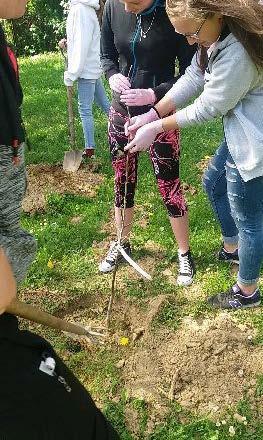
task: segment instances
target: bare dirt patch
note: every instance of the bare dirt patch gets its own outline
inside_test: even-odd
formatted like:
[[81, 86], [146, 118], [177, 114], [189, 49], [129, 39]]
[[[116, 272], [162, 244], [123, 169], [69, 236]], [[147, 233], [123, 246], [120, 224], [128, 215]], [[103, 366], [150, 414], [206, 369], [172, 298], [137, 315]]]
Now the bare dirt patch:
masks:
[[255, 390], [256, 382], [256, 376], [263, 373], [263, 350], [259, 347], [253, 345], [249, 336], [253, 336], [253, 330], [245, 326], [237, 324], [229, 314], [221, 314], [213, 319], [206, 319], [201, 323], [189, 318], [184, 319], [181, 328], [175, 332], [163, 331], [155, 335], [149, 334], [144, 338], [142, 346], [135, 350], [125, 362], [124, 373], [125, 382], [130, 394], [134, 397], [141, 398], [154, 405], [161, 403], [164, 396], [168, 400], [175, 400], [184, 407], [200, 415], [210, 414], [212, 418], [216, 418], [228, 408], [236, 405], [244, 396], [248, 390]]
[[47, 202], [47, 196], [49, 193], [70, 194], [80, 195], [88, 197], [95, 197], [99, 186], [103, 180], [103, 175], [92, 173], [89, 168], [84, 166], [75, 173], [70, 173], [64, 172], [61, 165], [36, 164], [38, 165], [30, 165], [27, 167], [28, 183], [27, 193], [22, 206], [25, 213], [32, 213], [45, 211]]
[[[214, 318], [208, 318], [196, 320], [190, 317], [185, 318], [177, 331], [171, 331], [162, 327], [154, 330], [151, 325], [170, 295], [160, 295], [154, 298], [143, 301], [139, 306], [134, 299], [128, 299], [121, 296], [116, 298], [112, 316], [113, 321], [111, 343], [115, 345], [119, 337], [124, 335], [129, 338], [129, 345], [125, 351], [121, 353], [121, 369], [126, 387], [131, 397], [143, 399], [154, 409], [167, 406], [170, 400], [176, 401], [185, 408], [199, 415], [209, 415], [215, 420], [229, 408], [234, 407], [247, 394], [253, 396], [256, 388], [256, 377], [263, 374], [263, 349], [253, 344], [254, 330], [247, 325], [237, 323], [232, 315], [227, 313], [221, 313]], [[104, 315], [107, 301], [104, 296], [104, 303], [92, 318], [99, 323]], [[84, 309], [79, 317], [79, 310], [74, 317], [88, 319], [83, 317]]]
[[[151, 325], [172, 295], [160, 295], [153, 298], [139, 301], [117, 293], [114, 304], [112, 316], [112, 325], [106, 343], [118, 358], [117, 367], [130, 397], [145, 400], [149, 410], [149, 431], [166, 416], [171, 401], [176, 401], [184, 408], [200, 416], [209, 416], [214, 420], [219, 420], [229, 408], [234, 408], [240, 400], [247, 396], [258, 413], [263, 397], [256, 395], [257, 376], [263, 374], [263, 351], [261, 347], [254, 344], [255, 330], [247, 324], [240, 324], [232, 314], [222, 312], [215, 317], [197, 318], [187, 317], [183, 319], [180, 328], [174, 331], [163, 327]], [[93, 296], [76, 299], [58, 307], [56, 315], [98, 329], [104, 329], [108, 299], [107, 295], [98, 292]], [[130, 426], [134, 432], [138, 431], [138, 423], [136, 413]], [[125, 347], [120, 346], [120, 337], [127, 337], [129, 342]], [[93, 350], [95, 356], [96, 346]]]

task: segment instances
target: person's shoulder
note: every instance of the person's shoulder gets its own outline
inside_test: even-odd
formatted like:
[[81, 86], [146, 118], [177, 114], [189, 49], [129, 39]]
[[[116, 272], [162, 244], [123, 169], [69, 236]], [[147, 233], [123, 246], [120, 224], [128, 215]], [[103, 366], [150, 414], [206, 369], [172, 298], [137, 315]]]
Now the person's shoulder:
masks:
[[226, 70], [233, 74], [236, 68], [239, 72], [245, 72], [246, 76], [250, 75], [252, 79], [254, 77], [258, 77], [257, 67], [252, 60], [252, 59], [244, 46], [234, 35], [230, 33], [223, 41], [218, 44], [217, 49], [212, 56], [211, 62], [216, 67], [217, 66]]
[[92, 16], [95, 14], [96, 16], [96, 10], [92, 5], [87, 3], [87, 4], [79, 2], [79, 3], [74, 4], [72, 7], [72, 11], [79, 14], [83, 16]]
[[114, 12], [124, 11], [124, 5], [118, 0], [107, 0], [104, 7], [108, 10], [112, 10], [110, 11]]
[[106, 14], [110, 19], [112, 23], [113, 20], [117, 22], [123, 15], [127, 14], [125, 11], [125, 7], [123, 3], [122, 3], [118, 0], [107, 0], [104, 7], [104, 14]]
[[250, 59], [250, 57], [242, 43], [231, 33], [225, 38], [225, 39], [218, 44], [217, 49], [221, 55], [227, 58], [233, 59], [245, 59], [246, 61]]

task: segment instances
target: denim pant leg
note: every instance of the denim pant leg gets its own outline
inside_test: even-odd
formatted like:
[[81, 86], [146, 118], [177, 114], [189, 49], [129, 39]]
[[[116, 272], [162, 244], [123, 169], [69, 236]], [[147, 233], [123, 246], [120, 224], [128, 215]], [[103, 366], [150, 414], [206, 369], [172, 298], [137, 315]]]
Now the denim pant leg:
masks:
[[239, 233], [239, 270], [238, 279], [241, 283], [249, 285], [257, 282], [259, 277], [261, 265], [263, 260], [263, 176], [244, 182], [231, 156], [230, 156], [226, 163], [226, 172], [228, 193], [232, 215], [235, 220]]
[[205, 172], [203, 178], [203, 187], [207, 194], [214, 212], [214, 213], [220, 224], [224, 242], [228, 244], [238, 244], [238, 231], [231, 213], [227, 192], [227, 184], [225, 167], [227, 158], [229, 154], [227, 145], [225, 141], [223, 142], [216, 152], [208, 166], [208, 168]]
[[95, 89], [95, 100], [96, 104], [100, 107], [102, 111], [108, 115], [109, 114], [110, 104], [110, 103], [106, 94], [101, 78], [98, 78], [100, 79], [96, 80]]
[[95, 148], [94, 129], [94, 120], [92, 110], [94, 100], [96, 80], [91, 80], [82, 78], [78, 78], [78, 94], [79, 112], [82, 123], [83, 132], [85, 140], [85, 148]]

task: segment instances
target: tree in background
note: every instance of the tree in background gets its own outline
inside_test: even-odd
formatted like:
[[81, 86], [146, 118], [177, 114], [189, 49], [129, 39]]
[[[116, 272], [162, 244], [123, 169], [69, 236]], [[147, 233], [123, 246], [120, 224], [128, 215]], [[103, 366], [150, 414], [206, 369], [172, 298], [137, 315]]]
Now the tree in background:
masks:
[[5, 32], [9, 41], [14, 44], [16, 51], [18, 55], [34, 55], [43, 52], [56, 50], [58, 39], [65, 34], [65, 14], [67, 10], [68, 1], [59, 2], [58, 0], [30, 0], [27, 7], [27, 13], [21, 19], [15, 20], [9, 20], [4, 23]]
[[[68, 10], [69, 0], [61, 0], [60, 2], [57, 0], [29, 0], [26, 13], [21, 19], [15, 20], [9, 20], [4, 22], [3, 25], [9, 43], [13, 44], [18, 55], [35, 55], [35, 54], [57, 50], [57, 44], [60, 38], [64, 37], [66, 33], [65, 27], [66, 21], [66, 17]], [[106, 0], [100, 0], [101, 9], [98, 13], [99, 20], [101, 21], [104, 5]]]

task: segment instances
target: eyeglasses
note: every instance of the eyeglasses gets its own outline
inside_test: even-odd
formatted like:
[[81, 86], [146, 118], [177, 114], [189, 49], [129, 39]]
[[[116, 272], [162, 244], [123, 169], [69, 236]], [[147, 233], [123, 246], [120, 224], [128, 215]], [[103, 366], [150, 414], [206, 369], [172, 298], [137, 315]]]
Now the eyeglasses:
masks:
[[199, 40], [199, 34], [203, 26], [207, 19], [208, 18], [205, 18], [199, 27], [196, 32], [192, 33], [189, 33], [181, 34], [187, 38], [196, 39], [194, 40]]

